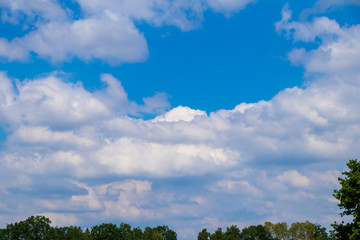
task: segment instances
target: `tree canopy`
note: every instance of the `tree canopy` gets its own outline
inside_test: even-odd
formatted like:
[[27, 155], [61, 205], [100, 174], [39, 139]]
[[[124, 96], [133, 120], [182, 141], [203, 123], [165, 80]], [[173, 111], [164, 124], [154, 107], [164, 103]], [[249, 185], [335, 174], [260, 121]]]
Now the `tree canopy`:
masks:
[[342, 211], [341, 216], [347, 215], [353, 217], [352, 222], [344, 225], [344, 223], [338, 224], [337, 223], [333, 224], [334, 231], [333, 232], [334, 237], [338, 237], [342, 236], [343, 239], [358, 240], [360, 239], [360, 163], [356, 158], [355, 160], [351, 160], [347, 163], [348, 171], [342, 172], [343, 178], [339, 177], [338, 179], [341, 186], [340, 190], [334, 190], [334, 197], [340, 201], [338, 205]]

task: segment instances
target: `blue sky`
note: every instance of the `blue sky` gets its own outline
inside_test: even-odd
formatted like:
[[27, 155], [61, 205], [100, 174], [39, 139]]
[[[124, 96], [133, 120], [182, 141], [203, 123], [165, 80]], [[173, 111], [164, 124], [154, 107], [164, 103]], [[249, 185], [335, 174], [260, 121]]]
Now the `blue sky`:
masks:
[[360, 93], [360, 4], [355, 0], [324, 1], [178, 0], [124, 0], [20, 1], [1, 1], [0, 72], [0, 221], [3, 225], [36, 214], [43, 214], [51, 218], [55, 224], [89, 226], [103, 222], [128, 222], [135, 226], [166, 224], [177, 231], [180, 239], [193, 239], [202, 228], [213, 230], [233, 224], [243, 227], [268, 221], [279, 222], [311, 221], [326, 226], [341, 218], [331, 191], [338, 187], [337, 178], [348, 160], [359, 157], [360, 131], [360, 110], [358, 105]]

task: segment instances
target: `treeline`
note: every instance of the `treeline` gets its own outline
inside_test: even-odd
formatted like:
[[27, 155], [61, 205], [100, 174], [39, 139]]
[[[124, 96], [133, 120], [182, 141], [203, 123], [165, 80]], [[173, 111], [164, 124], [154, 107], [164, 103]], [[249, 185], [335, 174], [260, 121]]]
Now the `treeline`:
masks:
[[52, 227], [50, 219], [43, 216], [31, 216], [25, 220], [7, 225], [5, 229], [0, 229], [0, 240], [177, 240], [177, 234], [167, 226], [158, 226], [153, 228], [147, 227], [143, 230], [139, 228], [133, 228], [128, 224], [122, 223], [118, 226], [111, 223], [104, 223], [94, 226], [90, 229], [87, 228], [84, 230], [77, 226], [57, 227]]
[[[118, 226], [111, 223], [105, 223], [88, 228], [84, 230], [78, 226], [56, 227], [52, 227], [50, 219], [43, 216], [32, 216], [24, 220], [19, 222], [8, 224], [5, 229], [0, 229], [0, 240], [177, 240], [177, 233], [166, 226], [158, 226], [153, 228], [147, 227], [143, 230], [137, 227], [133, 228], [128, 224], [122, 223]], [[286, 222], [274, 224], [268, 221], [264, 225], [250, 226], [241, 230], [235, 225], [229, 227], [224, 233], [220, 227], [213, 233], [209, 233], [205, 228], [199, 233], [197, 239], [200, 240], [329, 240], [326, 229], [316, 224], [314, 224], [307, 221], [294, 223], [289, 228]]]
[[[103, 223], [83, 230], [80, 226], [52, 227], [50, 219], [43, 216], [32, 216], [24, 220], [19, 222], [8, 224], [5, 229], [0, 229], [0, 240], [177, 240], [177, 233], [165, 225], [152, 228], [147, 227], [143, 230], [138, 227], [132, 228], [129, 224], [123, 223], [117, 225], [110, 223]], [[351, 239], [346, 236], [351, 230], [345, 225], [340, 225], [343, 227], [337, 231], [331, 231], [329, 236], [325, 227], [305, 221], [293, 223], [289, 226], [286, 222], [277, 223], [265, 222], [264, 225], [250, 226], [241, 230], [235, 225], [226, 228], [225, 232], [219, 227], [215, 232], [211, 233], [204, 229], [198, 233], [197, 239], [200, 240], [344, 240]]]
[[284, 222], [274, 224], [266, 221], [264, 225], [251, 226], [244, 228], [241, 230], [235, 225], [228, 227], [224, 233], [220, 227], [215, 232], [211, 234], [204, 228], [198, 235], [198, 240], [265, 240], [330, 240], [326, 228], [320, 226], [320, 225], [311, 223], [307, 221], [305, 222], [297, 222], [292, 224], [288, 228], [288, 224]]

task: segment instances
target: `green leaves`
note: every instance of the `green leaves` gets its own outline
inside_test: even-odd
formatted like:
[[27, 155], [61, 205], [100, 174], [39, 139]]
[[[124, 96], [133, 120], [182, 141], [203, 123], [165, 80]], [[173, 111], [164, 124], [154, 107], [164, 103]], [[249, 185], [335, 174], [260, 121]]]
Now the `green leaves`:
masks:
[[340, 216], [348, 215], [352, 215], [353, 219], [352, 223], [344, 224], [345, 223], [337, 224], [336, 222], [332, 225], [334, 229], [332, 233], [335, 239], [345, 239], [356, 240], [360, 239], [360, 163], [357, 159], [351, 160], [347, 163], [348, 171], [341, 172], [344, 178], [338, 177], [341, 187], [339, 190], [334, 190], [334, 197], [339, 200], [338, 206], [343, 210]]
[[154, 228], [146, 227], [144, 232], [139, 228], [132, 228], [129, 224], [123, 223], [118, 226], [111, 223], [104, 223], [92, 227], [91, 230], [87, 229], [84, 232], [79, 226], [59, 227], [51, 227], [50, 225], [51, 221], [47, 218], [43, 216], [32, 216], [25, 220], [17, 223], [7, 225], [6, 229], [0, 229], [0, 240], [177, 240], [177, 234], [167, 226], [163, 225]]
[[335, 190], [333, 196], [340, 201], [338, 205], [343, 210], [342, 215], [353, 215], [354, 219], [354, 223], [356, 222], [360, 222], [360, 161], [359, 163], [356, 158], [355, 160], [351, 160], [346, 164], [349, 170], [341, 173], [346, 176], [343, 178], [338, 178], [341, 185], [341, 189]]
[[202, 229], [202, 230], [200, 233], [199, 231], [198, 238], [196, 239], [201, 240], [209, 240], [210, 234], [206, 229]]

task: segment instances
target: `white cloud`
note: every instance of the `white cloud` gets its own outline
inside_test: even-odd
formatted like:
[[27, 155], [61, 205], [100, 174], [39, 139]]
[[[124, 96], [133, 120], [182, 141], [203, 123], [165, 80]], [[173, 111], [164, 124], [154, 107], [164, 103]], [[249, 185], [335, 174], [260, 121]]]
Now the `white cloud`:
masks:
[[144, 105], [139, 105], [134, 102], [128, 100], [127, 94], [122, 87], [120, 82], [110, 75], [106, 74], [102, 76], [102, 80], [107, 84], [104, 89], [91, 93], [84, 89], [81, 83], [70, 83], [63, 79], [64, 77], [58, 74], [52, 74], [43, 78], [32, 80], [27, 80], [22, 82], [8, 78], [3, 71], [0, 75], [0, 116], [3, 116], [0, 122], [5, 123], [15, 129], [23, 124], [38, 125], [45, 125], [41, 128], [37, 130], [46, 129], [48, 125], [52, 128], [73, 128], [80, 125], [91, 125], [100, 120], [111, 119], [115, 114], [123, 116], [129, 114], [138, 115], [143, 112], [148, 113], [162, 113], [169, 105], [166, 94], [156, 94], [152, 97], [144, 99]]
[[222, 180], [217, 182], [216, 183], [214, 187], [213, 185], [210, 189], [214, 191], [225, 191], [234, 194], [238, 194], [256, 197], [260, 197], [261, 196], [261, 192], [255, 186], [251, 185], [248, 181], [242, 180]]
[[295, 41], [314, 42], [316, 38], [320, 38], [321, 42], [319, 47], [313, 50], [307, 51], [303, 48], [295, 49], [289, 53], [289, 58], [292, 63], [299, 65], [303, 65], [308, 72], [333, 73], [350, 73], [357, 72], [360, 67], [358, 59], [360, 59], [360, 25], [346, 26], [342, 27], [341, 28], [337, 22], [326, 17], [320, 17], [316, 18], [311, 22], [303, 22], [289, 21], [291, 18], [291, 12], [286, 4], [282, 12], [282, 20], [275, 24], [277, 32], [284, 31], [289, 35], [293, 37]]
[[[311, 50], [303, 48], [296, 58], [290, 54], [290, 60], [304, 66], [308, 74], [315, 72], [323, 73], [320, 77], [316, 76], [303, 88], [296, 87], [283, 90], [270, 100], [250, 104], [242, 103], [230, 110], [220, 110], [207, 115], [204, 111], [183, 107], [177, 107], [150, 120], [128, 117], [141, 111], [154, 112], [167, 106], [166, 96], [160, 95], [144, 99], [144, 106], [130, 101], [120, 82], [110, 75], [104, 75], [100, 78], [106, 84], [105, 88], [95, 92], [86, 91], [81, 83], [71, 83], [54, 74], [40, 79], [20, 81], [10, 79], [5, 73], [0, 74], [0, 108], [1, 124], [10, 128], [0, 153], [0, 177], [1, 209], [14, 211], [14, 215], [33, 214], [36, 208], [49, 215], [62, 210], [64, 215], [54, 215], [60, 223], [66, 214], [78, 213], [71, 220], [80, 224], [99, 217], [106, 219], [162, 220], [172, 218], [177, 219], [181, 218], [197, 226], [201, 224], [229, 223], [225, 212], [241, 213], [249, 209], [259, 216], [270, 218], [276, 216], [279, 221], [298, 221], [316, 213], [315, 219], [327, 224], [329, 212], [336, 213], [336, 204], [328, 200], [337, 182], [338, 169], [345, 165], [344, 159], [350, 159], [359, 154], [360, 134], [359, 122], [360, 80], [356, 53], [350, 52], [350, 48], [358, 46], [358, 26], [341, 27], [335, 21], [325, 18], [317, 18], [310, 22], [290, 22], [290, 13], [285, 11], [277, 29], [295, 33], [289, 35], [299, 42], [320, 39], [319, 47]], [[43, 178], [47, 181], [66, 178], [74, 184], [62, 182], [57, 190], [54, 186], [49, 193], [36, 194], [36, 187], [44, 185]], [[323, 61], [326, 46], [331, 50], [326, 60], [330, 67], [313, 63]], [[247, 221], [246, 216], [239, 215], [240, 221]], [[135, 180], [119, 181], [126, 176]], [[7, 179], [15, 179], [12, 185], [7, 184]], [[26, 195], [26, 204], [21, 196]], [[241, 201], [230, 201], [240, 197]]]
[[66, 9], [64, 9], [54, 0], [0, 0], [0, 7], [2, 8], [1, 19], [2, 21], [6, 21], [14, 24], [18, 24], [22, 17], [26, 17], [28, 21], [33, 21], [37, 18], [48, 20], [61, 20], [66, 19], [67, 16]]
[[198, 1], [184, 0], [176, 0], [172, 1], [166, 0], [120, 0], [122, 1], [110, 0], [103, 1], [97, 0], [92, 0], [88, 1], [84, 0], [79, 0], [79, 2], [84, 11], [94, 15], [98, 15], [106, 11], [111, 10], [118, 12], [127, 17], [139, 21], [145, 21], [156, 26], [169, 25], [173, 25], [178, 27], [183, 30], [190, 30], [199, 26], [203, 18], [203, 14], [207, 9], [211, 9], [214, 11], [223, 13], [227, 15], [245, 8], [247, 4], [254, 2], [254, 0], [202, 0]]
[[201, 116], [207, 116], [206, 112], [205, 111], [197, 110], [192, 109], [188, 107], [179, 106], [175, 108], [174, 108], [162, 115], [156, 117], [153, 121], [156, 122], [176, 122], [181, 121], [190, 122], [196, 118], [194, 117]]
[[12, 55], [4, 53], [2, 56], [12, 60], [17, 56], [22, 61], [26, 56], [25, 52], [35, 52], [39, 57], [47, 59], [53, 62], [67, 61], [75, 57], [88, 61], [94, 59], [100, 59], [111, 64], [119, 64], [125, 62], [136, 62], [145, 60], [148, 54], [147, 43], [143, 36], [130, 20], [114, 13], [109, 13], [102, 15], [104, 16], [77, 20], [70, 22], [60, 22], [54, 21], [42, 24], [35, 30], [20, 38], [16, 38], [7, 43], [6, 40], [1, 41], [0, 49], [14, 46], [13, 52], [17, 55]]
[[107, 144], [99, 151], [94, 156], [96, 162], [106, 166], [109, 171], [121, 175], [152, 175], [166, 177], [164, 176], [195, 175], [210, 171], [214, 171], [214, 167], [219, 168], [230, 167], [235, 164], [236, 154], [230, 150], [221, 148], [212, 148], [206, 145], [184, 144], [171, 144], [165, 143], [147, 142], [140, 139], [124, 138], [120, 138], [115, 141]]
[[8, 82], [0, 87], [5, 87], [5, 89], [0, 90], [7, 95], [5, 101], [1, 102], [1, 106], [0, 111], [3, 116], [2, 122], [15, 126], [22, 123], [29, 124], [42, 124], [54, 126], [66, 126], [70, 124], [76, 124], [83, 123], [101, 118], [110, 116], [110, 110], [101, 102], [84, 89], [80, 84], [67, 83], [52, 75], [44, 78], [31, 81], [17, 82], [17, 87], [9, 90], [9, 86], [12, 86], [12, 81], [2, 73], [1, 81]]
[[0, 38], [0, 56], [1, 58], [9, 61], [20, 60], [26, 60], [29, 56], [29, 55], [28, 51], [24, 48], [22, 40], [18, 38], [14, 39], [10, 42], [6, 39], [4, 38]]
[[28, 1], [18, 0], [14, 1], [2, 0], [0, 4], [2, 11], [2, 20], [15, 24], [22, 24], [24, 29], [31, 29], [12, 39], [0, 38], [0, 57], [8, 61], [20, 60], [24, 61], [29, 59], [33, 53], [39, 57], [54, 63], [69, 61], [75, 57], [87, 62], [95, 58], [112, 65], [117, 65], [127, 62], [140, 62], [146, 60], [148, 56], [148, 49], [146, 39], [134, 24], [143, 21], [156, 26], [171, 25], [176, 26], [183, 30], [190, 30], [198, 27], [201, 23], [204, 11], [210, 8], [228, 15], [245, 7], [251, 0], [219, 0], [201, 1], [179, 0], [172, 1], [168, 0], [108, 0], [104, 1], [94, 0], [85, 1], [78, 0], [81, 12], [80, 17], [74, 19], [72, 10], [65, 7], [66, 3], [61, 5], [57, 1], [47, 0], [43, 1], [35, 0]]
[[326, 12], [334, 10], [342, 6], [351, 5], [360, 5], [360, 2], [357, 0], [330, 0], [332, 1], [324, 0], [319, 0], [315, 2], [315, 3], [311, 8], [305, 9], [301, 12], [300, 16], [302, 19], [306, 19], [309, 15], [313, 14], [317, 14]]
[[285, 183], [289, 184], [295, 187], [308, 187], [310, 183], [310, 180], [305, 176], [301, 175], [298, 171], [294, 170], [290, 171], [288, 171], [277, 177], [278, 180]]
[[228, 14], [245, 8], [249, 3], [253, 3], [257, 1], [255, 0], [207, 0], [208, 3], [210, 7], [216, 11], [226, 13], [224, 14]]
[[51, 131], [45, 127], [27, 127], [23, 126], [16, 130], [10, 138], [9, 141], [20, 143], [24, 143], [36, 145], [68, 144], [73, 145], [77, 145], [86, 148], [94, 146], [94, 141], [85, 137], [78, 136], [71, 131], [61, 131], [63, 132]]

